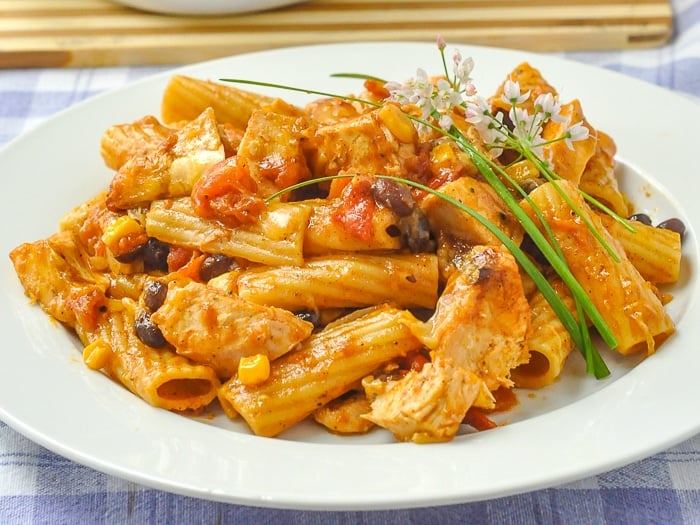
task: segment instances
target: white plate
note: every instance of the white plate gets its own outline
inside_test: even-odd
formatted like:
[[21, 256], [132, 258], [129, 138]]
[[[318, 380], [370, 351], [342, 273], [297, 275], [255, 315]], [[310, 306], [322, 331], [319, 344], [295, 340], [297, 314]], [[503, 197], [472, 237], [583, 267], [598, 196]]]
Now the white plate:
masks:
[[[700, 399], [700, 370], [698, 291], [698, 248], [694, 226], [700, 224], [696, 170], [697, 140], [686, 124], [700, 121], [700, 106], [675, 94], [614, 73], [551, 57], [463, 45], [461, 51], [476, 58], [476, 85], [488, 95], [512, 68], [525, 59], [541, 70], [566, 99], [579, 96], [589, 120], [617, 140], [623, 185], [640, 207], [659, 219], [678, 215], [689, 226], [684, 246], [683, 278], [668, 309], [678, 322], [678, 333], [654, 355], [639, 364], [604, 353], [614, 372], [611, 378], [600, 382], [580, 374], [582, 359], [572, 354], [565, 377], [552, 387], [530, 395], [520, 394], [521, 404], [506, 417], [510, 424], [487, 432], [462, 436], [449, 443], [433, 445], [397, 444], [382, 430], [360, 438], [335, 437], [311, 424], [303, 425], [274, 440], [252, 436], [240, 422], [231, 422], [217, 413], [212, 418], [192, 419], [154, 408], [82, 364], [77, 342], [61, 327], [53, 326], [39, 308], [29, 306], [7, 257], [2, 258], [0, 377], [0, 418], [31, 439], [64, 456], [101, 471], [161, 489], [208, 499], [262, 506], [321, 509], [371, 509], [468, 502], [552, 486], [612, 469], [668, 448], [700, 431], [700, 412], [688, 408], [691, 400]], [[158, 113], [161, 93], [172, 71], [89, 100], [66, 111], [11, 143], [0, 153], [2, 253], [20, 243], [50, 235], [65, 212], [107, 186], [111, 175], [99, 158], [100, 135], [107, 126]], [[431, 44], [367, 43], [294, 48], [233, 57], [187, 67], [179, 71], [202, 78], [240, 77], [345, 93], [359, 90], [359, 81], [328, 78], [332, 72], [362, 72], [400, 81], [413, 75], [417, 66], [436, 74], [440, 67], [437, 49]], [[299, 103], [310, 99], [305, 94], [268, 91]]]
[[218, 15], [235, 14], [267, 10], [298, 3], [304, 0], [112, 0], [118, 3], [137, 9], [163, 14], [182, 15]]

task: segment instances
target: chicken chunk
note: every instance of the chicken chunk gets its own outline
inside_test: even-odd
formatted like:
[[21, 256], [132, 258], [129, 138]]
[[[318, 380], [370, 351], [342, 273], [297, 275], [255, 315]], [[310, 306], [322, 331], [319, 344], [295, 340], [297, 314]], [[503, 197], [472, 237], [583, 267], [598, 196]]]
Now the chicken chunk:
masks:
[[257, 183], [257, 196], [266, 197], [310, 177], [310, 173], [303, 151], [304, 132], [309, 125], [308, 117], [292, 106], [279, 101], [272, 105], [253, 111], [238, 149], [238, 166], [248, 174]]
[[[513, 214], [498, 196], [491, 186], [486, 183], [470, 177], [462, 177], [444, 185], [441, 189], [442, 192], [477, 212], [494, 224], [517, 244], [521, 242], [524, 234], [522, 227]], [[453, 236], [470, 244], [498, 245], [502, 244], [486, 227], [470, 215], [458, 209], [454, 205], [435, 195], [429, 195], [421, 202], [421, 208], [427, 217], [432, 232], [448, 231]]]
[[287, 310], [250, 303], [234, 295], [229, 295], [219, 290], [194, 281], [183, 284], [174, 281], [170, 283], [164, 304], [152, 314], [151, 321], [159, 327], [166, 340], [175, 347], [177, 353], [199, 363], [211, 365], [222, 379], [235, 375], [241, 357], [258, 354], [266, 354], [271, 361], [293, 349], [311, 334], [313, 327], [311, 323], [304, 321]]
[[398, 440], [421, 443], [447, 441], [455, 436], [468, 410], [481, 391], [481, 380], [468, 370], [454, 364], [453, 359], [437, 356], [432, 362], [426, 363], [420, 371], [411, 370], [399, 380], [388, 382], [385, 390], [377, 395], [371, 403], [371, 411], [363, 417], [392, 432]]
[[530, 312], [516, 262], [506, 248], [478, 246], [465, 255], [456, 271], [452, 272], [432, 318], [423, 325], [424, 333], [415, 333], [431, 351], [432, 360], [419, 371], [412, 370], [400, 379], [388, 382], [386, 388], [377, 392], [376, 382], [370, 382], [374, 391], [368, 393], [372, 399], [371, 412], [363, 417], [392, 432], [401, 441], [428, 442], [449, 440], [456, 434], [468, 410], [472, 405], [493, 409], [494, 399], [490, 392], [502, 386], [511, 387], [510, 370], [529, 359], [525, 339], [530, 320]]
[[149, 150], [155, 149], [167, 138], [176, 131], [161, 124], [154, 116], [146, 116], [134, 122], [110, 126], [101, 136], [100, 153], [106, 165], [113, 170], [118, 170], [131, 158], [143, 154]]
[[158, 146], [132, 158], [123, 164], [112, 180], [107, 197], [107, 204], [110, 209], [124, 209], [133, 208], [156, 199], [188, 196], [195, 182], [208, 167], [224, 159], [224, 150], [213, 111], [209, 108], [198, 117], [176, 132], [166, 137]]
[[311, 141], [318, 147], [315, 151], [310, 152], [310, 165], [315, 176], [326, 176], [344, 172], [349, 173], [400, 175], [404, 172], [404, 164], [415, 157], [415, 145], [411, 143], [403, 143], [383, 124], [378, 111], [372, 111], [328, 125], [318, 127]]
[[434, 314], [426, 324], [428, 332], [424, 340], [425, 345], [439, 355], [453, 360], [455, 364], [473, 372], [486, 383], [491, 392], [501, 386], [510, 387], [514, 386], [509, 377], [511, 369], [529, 360], [525, 339], [530, 320], [530, 312], [516, 261], [506, 249], [494, 246], [476, 246], [466, 255], [459, 270], [451, 273], [444, 291], [439, 300]]

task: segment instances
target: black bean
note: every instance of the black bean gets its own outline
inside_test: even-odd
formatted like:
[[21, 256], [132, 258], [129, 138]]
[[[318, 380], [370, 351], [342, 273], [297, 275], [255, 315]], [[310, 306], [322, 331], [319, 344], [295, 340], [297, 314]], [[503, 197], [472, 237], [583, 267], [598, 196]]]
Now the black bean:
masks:
[[143, 251], [144, 270], [147, 272], [156, 271], [168, 271], [167, 259], [169, 252], [169, 245], [160, 241], [156, 238], [150, 237], [144, 246]]
[[151, 321], [151, 314], [145, 310], [141, 310], [135, 320], [134, 326], [137, 337], [145, 344], [153, 348], [161, 348], [167, 345], [167, 342], [158, 326]]
[[393, 238], [400, 237], [402, 234], [402, 232], [398, 225], [392, 224], [391, 224], [385, 230], [388, 235]]
[[141, 245], [128, 252], [119, 255], [114, 257], [120, 262], [127, 264], [133, 262], [141, 256], [143, 252], [144, 245]]
[[315, 326], [319, 326], [320, 322], [320, 316], [318, 312], [313, 310], [302, 310], [304, 311], [299, 311], [294, 314], [298, 317], [303, 320], [311, 323]]
[[168, 289], [167, 285], [157, 280], [153, 280], [148, 283], [144, 289], [143, 296], [144, 303], [150, 312], [154, 312], [160, 308], [166, 299]]
[[648, 214], [642, 213], [635, 213], [629, 217], [629, 220], [640, 222], [646, 225], [651, 225], [652, 221]]
[[206, 257], [202, 263], [199, 270], [199, 276], [202, 281], [206, 282], [213, 278], [235, 269], [237, 265], [236, 261], [232, 258], [222, 254], [211, 254]]
[[435, 243], [431, 236], [430, 226], [426, 216], [419, 208], [415, 208], [409, 216], [400, 218], [399, 227], [402, 232], [404, 244], [414, 253], [420, 253], [431, 252], [435, 250]]
[[680, 219], [676, 218], [671, 218], [661, 222], [657, 226], [658, 228], [667, 229], [674, 231], [682, 237], [684, 236], [686, 229], [685, 225]]
[[371, 186], [373, 198], [377, 204], [384, 206], [390, 209], [400, 217], [405, 217], [411, 214], [415, 206], [415, 202], [411, 193], [407, 187], [395, 181], [379, 178]]

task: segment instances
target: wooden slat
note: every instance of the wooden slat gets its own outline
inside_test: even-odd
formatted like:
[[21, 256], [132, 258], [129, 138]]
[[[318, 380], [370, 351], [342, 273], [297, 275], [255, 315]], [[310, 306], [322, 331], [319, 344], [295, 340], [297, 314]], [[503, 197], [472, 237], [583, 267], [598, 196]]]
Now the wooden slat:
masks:
[[575, 0], [571, 1], [541, 0], [535, 4], [524, 0], [378, 0], [314, 0], [272, 11], [225, 17], [180, 17], [151, 14], [127, 8], [105, 0], [0, 0], [0, 67], [81, 66], [184, 63], [249, 51], [294, 45], [369, 40], [434, 40], [438, 32], [451, 42], [508, 47], [541, 51], [617, 49], [660, 45], [668, 40], [672, 32], [672, 13], [668, 0]]

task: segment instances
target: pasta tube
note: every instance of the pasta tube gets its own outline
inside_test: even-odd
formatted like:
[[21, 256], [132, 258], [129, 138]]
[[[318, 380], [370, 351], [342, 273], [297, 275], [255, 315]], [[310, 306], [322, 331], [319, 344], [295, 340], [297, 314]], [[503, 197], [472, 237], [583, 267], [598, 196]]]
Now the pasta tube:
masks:
[[207, 108], [212, 108], [218, 122], [232, 124], [239, 128], [244, 129], [253, 110], [263, 105], [270, 103], [273, 99], [263, 95], [242, 90], [231, 85], [227, 85], [181, 75], [174, 75], [168, 83], [164, 91], [161, 104], [161, 114], [163, 121], [167, 124], [176, 124], [180, 122], [193, 120]]
[[[507, 79], [511, 80], [518, 83], [522, 93], [528, 92], [530, 94], [529, 98], [519, 105], [532, 113], [534, 109], [534, 101], [539, 94], [551, 93], [555, 97], [559, 97], [556, 89], [548, 83], [539, 70], [531, 65], [527, 62], [522, 62], [517, 66], [508, 74]], [[496, 91], [489, 101], [494, 109], [506, 113], [510, 110], [511, 104], [503, 99], [505, 91], [505, 81], [498, 86]]]
[[303, 265], [255, 268], [240, 273], [237, 280], [238, 293], [241, 298], [260, 304], [272, 305], [294, 311], [334, 308], [354, 308], [389, 302], [398, 307], [408, 308], [417, 307], [433, 308], [437, 300], [438, 288], [437, 257], [433, 254], [393, 254], [381, 255], [355, 254], [341, 254], [307, 259]]
[[335, 433], [340, 434], [359, 434], [368, 432], [374, 425], [372, 422], [362, 416], [371, 411], [370, 403], [364, 392], [358, 391], [351, 391], [346, 394], [333, 400], [327, 404], [314, 411], [312, 415], [315, 421]]
[[[529, 353], [529, 361], [514, 368], [511, 372], [511, 379], [517, 387], [536, 389], [549, 385], [559, 376], [570, 353], [573, 348], [573, 341], [569, 333], [541, 292], [537, 291], [529, 301], [531, 313], [531, 321], [526, 336], [526, 343]], [[551, 284], [572, 313], [575, 309], [573, 299], [567, 289], [559, 279]]]
[[600, 214], [601, 221], [615, 238], [620, 242], [629, 260], [645, 279], [656, 284], [666, 284], [676, 282], [680, 275], [682, 252], [680, 234], [669, 229], [659, 228], [639, 222], [632, 222], [634, 231], [629, 230], [608, 215]]
[[218, 253], [268, 265], [281, 265], [288, 264], [299, 265], [303, 263], [303, 252], [304, 234], [311, 209], [303, 204], [283, 204], [271, 205], [262, 215], [258, 223], [238, 227], [233, 229], [225, 227], [215, 220], [201, 218], [194, 213], [190, 198], [183, 198], [170, 201], [154, 201], [146, 215], [145, 224], [148, 235], [164, 242], [210, 253]]
[[300, 349], [290, 353], [271, 363], [271, 373], [267, 381], [257, 386], [246, 386], [235, 376], [219, 388], [219, 399], [227, 414], [239, 413], [258, 436], [275, 436], [310, 415], [318, 408], [353, 388], [361, 378], [367, 375], [389, 360], [403, 355], [422, 346], [411, 330], [411, 325], [418, 322], [410, 313], [387, 306], [379, 306], [336, 321], [305, 341]]
[[[558, 185], [579, 210], [583, 216], [590, 221], [606, 242], [616, 253], [621, 262], [616, 262], [591, 232], [585, 223], [572, 209], [552, 183], [542, 185], [530, 194], [531, 200], [539, 209], [552, 230], [571, 272], [581, 285], [610, 328], [618, 343], [615, 350], [624, 355], [644, 350], [649, 354], [653, 353], [656, 347], [675, 331], [674, 323], [663, 307], [653, 288], [640, 274], [626, 255], [621, 245], [604, 227], [600, 218], [590, 210], [574, 186], [566, 181], [558, 181]], [[528, 203], [522, 206], [537, 220]]]
[[[103, 369], [105, 373], [154, 406], [175, 410], [197, 409], [207, 405], [215, 398], [219, 382], [212, 368], [193, 364], [169, 350], [149, 348], [139, 340], [134, 329], [136, 303], [130, 299], [119, 300], [109, 299], [105, 294], [104, 286], [84, 281], [76, 269], [45, 240], [19, 246], [10, 255], [28, 295], [39, 302], [43, 309], [52, 316], [75, 330], [84, 346], [100, 346], [102, 355], [99, 359], [89, 353], [94, 347], [89, 348], [84, 358], [92, 367]], [[63, 253], [70, 251], [70, 243], [64, 239]]]
[[109, 301], [108, 306], [100, 317], [95, 330], [79, 324], [75, 327], [78, 335], [85, 346], [100, 342], [109, 348], [109, 357], [101, 359], [101, 367], [106, 374], [123, 385], [129, 390], [154, 406], [176, 411], [195, 410], [205, 407], [216, 397], [217, 388], [221, 385], [212, 367], [196, 364], [168, 349], [157, 349], [149, 347], [139, 340], [134, 329], [136, 303], [127, 299], [120, 301]]
[[[595, 152], [597, 141], [596, 130], [586, 121], [579, 100], [574, 100], [561, 106], [561, 116], [567, 118], [561, 121], [550, 120], [543, 126], [542, 136], [547, 142], [542, 146], [544, 151], [544, 158], [550, 159], [551, 167], [554, 172], [562, 178], [577, 186], [589, 161]], [[589, 130], [589, 136], [584, 140], [577, 140], [570, 146], [565, 140], [558, 140], [567, 133], [569, 126], [580, 122]]]
[[615, 172], [615, 164], [614, 157], [616, 150], [616, 146], [612, 138], [602, 132], [598, 131], [598, 140], [594, 154], [588, 162], [579, 182], [579, 189], [606, 205], [620, 216], [625, 217], [629, 215], [631, 210], [630, 205], [623, 193], [620, 191]]
[[73, 327], [80, 322], [92, 325], [98, 308], [106, 301], [105, 293], [109, 282], [99, 274], [92, 273], [88, 267], [83, 265], [87, 258], [79, 256], [79, 250], [68, 231], [53, 235], [48, 239], [20, 245], [11, 251], [10, 258], [27, 296], [38, 303], [46, 313], [69, 327]]

